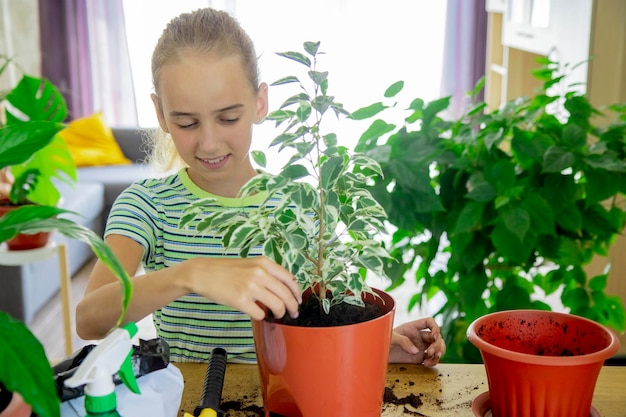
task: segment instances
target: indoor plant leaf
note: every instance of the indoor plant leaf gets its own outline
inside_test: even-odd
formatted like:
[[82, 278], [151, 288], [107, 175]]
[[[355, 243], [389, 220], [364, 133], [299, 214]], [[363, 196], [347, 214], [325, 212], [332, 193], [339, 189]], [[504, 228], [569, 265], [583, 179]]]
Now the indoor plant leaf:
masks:
[[53, 139], [55, 134], [65, 128], [65, 125], [56, 122], [40, 121], [34, 121], [26, 124], [10, 124], [5, 126], [0, 129], [0, 169], [9, 166], [18, 164], [23, 162], [30, 158], [34, 152], [48, 145]]
[[[0, 350], [2, 354], [0, 358], [0, 381], [10, 391], [20, 393], [26, 403], [30, 404], [36, 414], [41, 417], [60, 417], [60, 401], [57, 395], [52, 368], [47, 360], [43, 346], [24, 324], [14, 319], [5, 312], [0, 311]], [[24, 358], [30, 359], [26, 362]]]
[[[24, 75], [20, 81], [6, 97], [7, 101], [11, 104], [11, 108], [7, 108], [7, 125], [26, 121], [45, 120], [59, 123], [64, 121], [67, 116], [66, 104], [60, 92], [51, 82], [46, 79]], [[18, 112], [13, 112], [12, 108], [16, 109]]]
[[33, 153], [31, 158], [24, 163], [12, 166], [11, 171], [16, 179], [25, 172], [29, 170], [36, 169], [39, 173], [37, 184], [26, 196], [29, 201], [34, 203], [46, 205], [56, 205], [61, 197], [56, 185], [52, 182], [55, 178], [71, 185], [77, 180], [76, 166], [68, 147], [64, 140], [58, 136], [54, 136], [52, 140], [49, 144], [38, 151]]
[[571, 166], [575, 159], [575, 156], [571, 152], [557, 146], [553, 145], [546, 152], [544, 156], [543, 164], [543, 168], [545, 172], [553, 173], [557, 173], [562, 171]]

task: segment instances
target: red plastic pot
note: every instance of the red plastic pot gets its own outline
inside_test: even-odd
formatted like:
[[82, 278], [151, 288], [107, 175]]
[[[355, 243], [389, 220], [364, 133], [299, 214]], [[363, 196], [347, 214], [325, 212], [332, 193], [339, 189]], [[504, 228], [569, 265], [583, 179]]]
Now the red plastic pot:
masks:
[[[19, 234], [10, 240], [6, 242], [8, 250], [24, 250], [40, 248], [46, 246], [49, 241], [50, 236], [50, 232], [40, 232], [33, 234]], [[0, 217], [12, 210], [14, 210], [20, 207], [11, 205], [5, 197], [0, 200]]]
[[487, 374], [491, 409], [493, 417], [589, 417], [592, 410], [592, 399], [598, 375], [605, 361], [619, 351], [619, 341], [610, 330], [598, 323], [578, 316], [563, 313], [535, 310], [513, 310], [492, 313], [479, 318], [470, 324], [467, 333], [468, 340], [480, 350]]
[[379, 290], [373, 290], [381, 297], [365, 296], [365, 302], [378, 304], [384, 312], [382, 316], [369, 321], [351, 325], [330, 327], [300, 327], [262, 321], [253, 321], [253, 330], [260, 376], [265, 415], [278, 415], [284, 417], [311, 417], [330, 416], [353, 417], [380, 417], [382, 408], [395, 307], [395, 303], [389, 295]]
[[50, 237], [50, 232], [41, 232], [33, 234], [19, 234], [10, 240], [6, 242], [8, 249], [13, 251], [26, 250], [41, 248], [47, 245], [49, 241]]

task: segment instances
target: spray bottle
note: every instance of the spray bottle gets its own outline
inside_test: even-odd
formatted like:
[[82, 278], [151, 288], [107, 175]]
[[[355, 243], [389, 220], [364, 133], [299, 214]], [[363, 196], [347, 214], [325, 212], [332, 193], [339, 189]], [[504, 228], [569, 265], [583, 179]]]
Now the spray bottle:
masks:
[[73, 388], [86, 384], [85, 391], [85, 403], [86, 417], [121, 417], [116, 410], [117, 406], [113, 376], [117, 373], [121, 381], [134, 393], [140, 393], [132, 366], [132, 356], [133, 348], [131, 339], [138, 331], [136, 323], [130, 322], [125, 325], [114, 330], [91, 351], [71, 378], [65, 381], [66, 386]]

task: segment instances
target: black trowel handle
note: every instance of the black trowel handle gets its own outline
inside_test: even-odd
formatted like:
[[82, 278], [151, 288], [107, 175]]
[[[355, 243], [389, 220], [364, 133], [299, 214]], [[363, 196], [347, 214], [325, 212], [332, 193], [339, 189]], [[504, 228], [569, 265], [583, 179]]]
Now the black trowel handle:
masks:
[[202, 394], [200, 405], [194, 409], [194, 415], [197, 417], [206, 409], [214, 410], [219, 416], [219, 409], [221, 401], [222, 392], [227, 360], [227, 352], [222, 348], [214, 348], [208, 363]]

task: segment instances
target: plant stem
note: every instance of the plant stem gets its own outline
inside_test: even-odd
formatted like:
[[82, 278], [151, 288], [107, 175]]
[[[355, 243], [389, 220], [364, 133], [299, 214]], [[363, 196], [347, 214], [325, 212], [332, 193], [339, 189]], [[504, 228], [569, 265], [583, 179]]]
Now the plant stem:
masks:
[[[319, 210], [319, 227], [317, 241], [318, 239], [318, 254], [316, 262], [316, 273], [321, 277], [320, 282], [319, 293], [318, 291], [320, 306], [320, 311], [323, 311], [322, 301], [326, 298], [326, 287], [324, 277], [322, 276], [324, 260], [324, 244], [325, 222], [324, 218], [325, 214], [325, 198], [322, 185], [322, 172], [320, 164], [321, 156], [319, 147], [320, 141], [319, 134], [314, 134], [314, 140], [316, 141], [318, 174], [318, 180], [320, 185], [318, 188], [320, 209]], [[317, 120], [317, 126], [320, 122], [320, 119]]]

